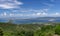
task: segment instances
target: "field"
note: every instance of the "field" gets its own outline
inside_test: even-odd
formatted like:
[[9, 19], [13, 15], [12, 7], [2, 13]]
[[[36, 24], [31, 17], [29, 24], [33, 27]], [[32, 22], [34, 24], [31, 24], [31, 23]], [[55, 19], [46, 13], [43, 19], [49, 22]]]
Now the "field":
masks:
[[6, 23], [0, 23], [0, 36], [60, 36], [60, 23], [51, 23], [39, 24], [18, 24]]

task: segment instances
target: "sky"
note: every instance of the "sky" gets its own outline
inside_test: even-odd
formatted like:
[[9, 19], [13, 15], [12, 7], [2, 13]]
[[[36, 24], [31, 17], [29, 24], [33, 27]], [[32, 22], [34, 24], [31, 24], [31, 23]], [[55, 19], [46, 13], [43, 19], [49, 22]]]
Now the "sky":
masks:
[[43, 17], [60, 17], [60, 0], [0, 0], [0, 18], [12, 18], [10, 17], [19, 18], [30, 18]]

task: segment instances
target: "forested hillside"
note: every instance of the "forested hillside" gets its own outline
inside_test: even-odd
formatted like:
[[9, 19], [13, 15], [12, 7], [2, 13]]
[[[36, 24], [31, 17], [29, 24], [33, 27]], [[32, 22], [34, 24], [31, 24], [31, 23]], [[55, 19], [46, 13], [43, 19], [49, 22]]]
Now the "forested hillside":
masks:
[[55, 35], [60, 36], [60, 24], [58, 23], [54, 25], [55, 24], [48, 24], [50, 23], [46, 24], [18, 24], [6, 23], [0, 23], [0, 36], [57, 36]]

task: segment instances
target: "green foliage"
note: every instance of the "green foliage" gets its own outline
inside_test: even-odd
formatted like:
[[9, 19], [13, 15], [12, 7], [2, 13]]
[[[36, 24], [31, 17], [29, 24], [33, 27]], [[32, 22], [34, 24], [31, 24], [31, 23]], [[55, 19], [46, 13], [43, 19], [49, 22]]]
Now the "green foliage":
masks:
[[56, 25], [55, 34], [56, 34], [60, 35], [60, 25]]
[[[19, 24], [21, 25], [15, 24], [4, 23], [0, 23], [0, 28], [1, 26], [0, 30], [1, 28], [0, 32], [1, 30], [2, 32], [1, 31], [0, 33], [4, 35], [1, 36], [53, 36], [55, 34], [60, 35], [60, 25], [59, 24], [53, 25], [44, 25], [40, 24], [42, 25], [38, 24]], [[3, 29], [4, 30], [2, 30], [2, 29]]]
[[0, 36], [3, 36], [3, 31], [0, 27]]

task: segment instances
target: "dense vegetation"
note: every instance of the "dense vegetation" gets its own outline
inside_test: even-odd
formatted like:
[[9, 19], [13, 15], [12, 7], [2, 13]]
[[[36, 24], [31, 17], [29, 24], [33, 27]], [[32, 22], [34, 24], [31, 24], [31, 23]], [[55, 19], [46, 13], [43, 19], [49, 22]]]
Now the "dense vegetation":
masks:
[[6, 23], [0, 23], [0, 36], [56, 36], [54, 35], [60, 36], [60, 24], [58, 23], [54, 23], [42, 24], [18, 24]]

